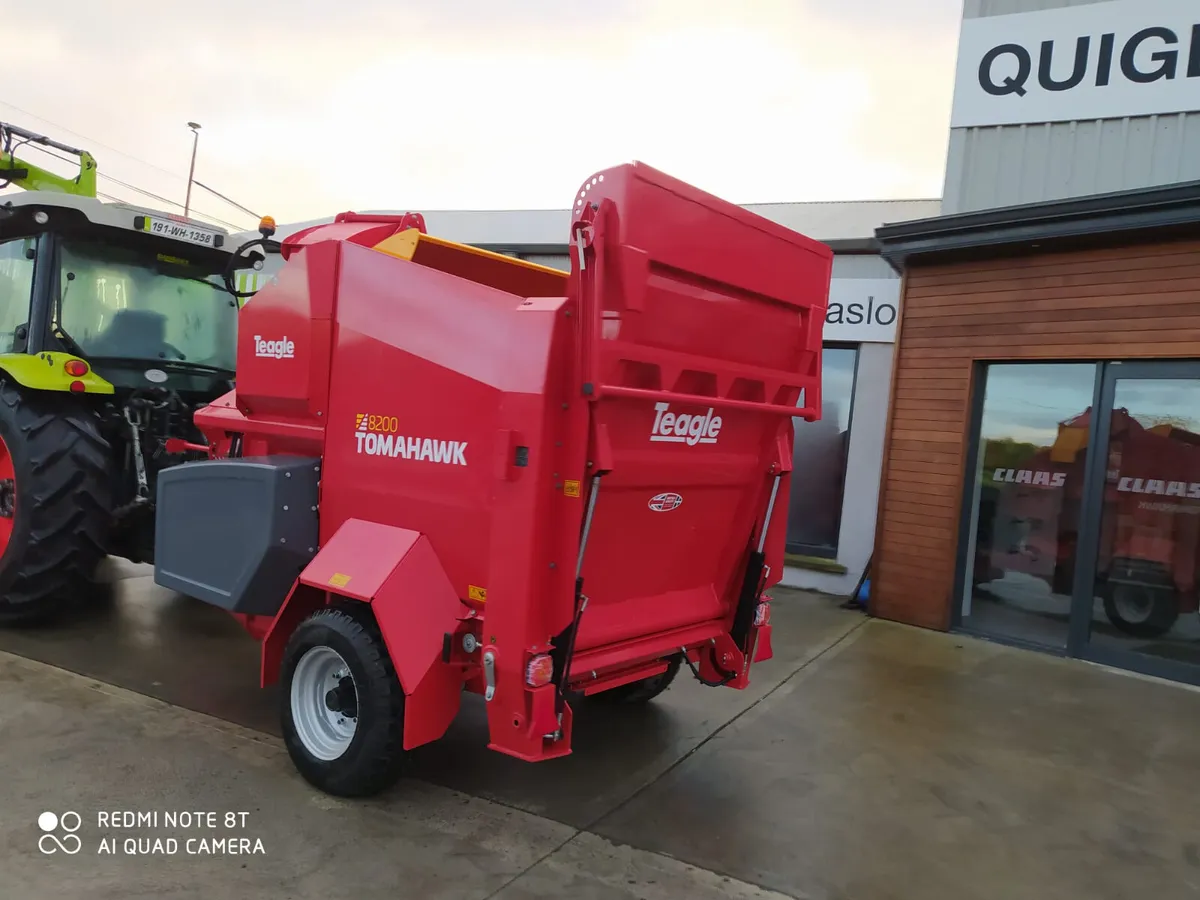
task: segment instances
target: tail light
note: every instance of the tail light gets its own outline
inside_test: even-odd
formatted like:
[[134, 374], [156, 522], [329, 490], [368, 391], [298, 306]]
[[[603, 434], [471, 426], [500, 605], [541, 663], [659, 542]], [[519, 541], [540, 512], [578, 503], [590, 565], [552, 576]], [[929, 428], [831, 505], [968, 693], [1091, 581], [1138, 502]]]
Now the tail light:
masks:
[[69, 375], [75, 378], [79, 378], [87, 375], [89, 368], [87, 363], [81, 360], [75, 359], [70, 359], [64, 365], [64, 371]]
[[765, 597], [757, 606], [755, 614], [754, 625], [760, 627], [769, 624], [771, 616], [771, 598]]
[[527, 664], [526, 671], [526, 683], [533, 687], [539, 687], [550, 683], [553, 676], [553, 661], [551, 655], [543, 654], [531, 658]]

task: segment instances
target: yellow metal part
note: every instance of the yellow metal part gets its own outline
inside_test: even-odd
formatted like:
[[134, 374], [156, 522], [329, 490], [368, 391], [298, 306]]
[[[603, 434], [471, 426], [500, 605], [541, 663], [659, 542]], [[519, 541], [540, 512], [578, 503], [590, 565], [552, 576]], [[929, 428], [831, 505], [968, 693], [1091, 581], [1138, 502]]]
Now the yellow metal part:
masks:
[[393, 235], [373, 247], [377, 251], [524, 297], [565, 297], [569, 275], [562, 271], [505, 255], [427, 235], [414, 228]]
[[1049, 459], [1054, 462], [1066, 464], [1073, 463], [1080, 452], [1086, 449], [1088, 441], [1088, 426], [1060, 426], [1057, 437], [1050, 450]]
[[114, 393], [113, 385], [95, 374], [89, 366], [87, 374], [80, 377], [70, 376], [64, 369], [66, 362], [80, 359], [68, 353], [45, 352], [36, 354], [10, 353], [0, 355], [0, 369], [21, 386], [36, 390], [71, 392], [71, 384], [77, 381], [84, 383], [84, 390], [78, 393], [109, 395]]

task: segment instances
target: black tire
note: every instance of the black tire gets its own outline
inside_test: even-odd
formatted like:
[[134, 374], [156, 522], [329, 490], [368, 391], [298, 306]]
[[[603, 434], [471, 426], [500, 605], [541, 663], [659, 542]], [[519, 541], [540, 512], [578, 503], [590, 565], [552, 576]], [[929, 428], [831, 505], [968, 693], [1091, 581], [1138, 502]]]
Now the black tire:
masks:
[[[286, 748], [299, 772], [309, 783], [332, 796], [361, 797], [377, 794], [393, 784], [401, 775], [406, 754], [403, 749], [404, 693], [377, 626], [367, 606], [360, 610], [329, 607], [312, 614], [297, 627], [285, 649], [282, 670], [281, 721]], [[307, 652], [320, 647], [330, 648], [343, 658], [348, 668], [356, 698], [356, 725], [352, 739], [340, 756], [331, 760], [321, 759], [305, 746], [293, 717], [293, 683], [298, 665]]]
[[87, 597], [95, 571], [105, 556], [108, 531], [111, 526], [111, 447], [99, 433], [97, 416], [88, 405], [67, 394], [26, 392], [0, 381], [0, 435], [12, 460], [15, 503], [10, 539], [0, 555], [0, 625], [31, 624], [52, 618], [71, 602]]
[[676, 677], [682, 665], [682, 654], [677, 654], [667, 659], [668, 667], [663, 673], [623, 685], [594, 695], [593, 698], [598, 701], [627, 705], [638, 705], [648, 703], [668, 689]]
[[1173, 586], [1119, 582], [1110, 584], [1104, 595], [1104, 608], [1107, 618], [1118, 630], [1134, 638], [1149, 639], [1158, 637], [1170, 631], [1180, 614], [1178, 599]]

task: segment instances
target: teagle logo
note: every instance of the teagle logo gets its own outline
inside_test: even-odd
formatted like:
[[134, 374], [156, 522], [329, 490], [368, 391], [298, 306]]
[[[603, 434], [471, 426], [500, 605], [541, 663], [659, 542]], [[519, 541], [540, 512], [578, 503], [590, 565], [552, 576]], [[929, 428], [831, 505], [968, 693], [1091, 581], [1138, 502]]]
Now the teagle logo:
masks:
[[722, 424], [722, 418], [714, 415], [714, 410], [710, 407], [704, 415], [675, 414], [669, 411], [670, 405], [666, 402], [657, 402], [655, 406], [656, 414], [649, 441], [658, 442], [685, 443], [690, 446], [701, 444], [716, 444]]
[[295, 343], [285, 335], [277, 340], [265, 340], [259, 335], [254, 335], [255, 357], [278, 359], [290, 359], [295, 357]]

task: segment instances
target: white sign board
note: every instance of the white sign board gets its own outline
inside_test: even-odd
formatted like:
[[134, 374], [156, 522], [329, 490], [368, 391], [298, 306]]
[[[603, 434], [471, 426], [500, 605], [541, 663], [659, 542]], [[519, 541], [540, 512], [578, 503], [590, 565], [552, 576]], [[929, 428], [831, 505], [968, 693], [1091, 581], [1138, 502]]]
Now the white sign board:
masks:
[[1200, 0], [1114, 0], [1042, 11], [966, 19], [962, 22], [951, 124], [952, 128], [1116, 118], [1200, 111]]
[[828, 308], [823, 333], [823, 341], [890, 343], [895, 341], [900, 308], [900, 279], [872, 278], [863, 279], [834, 277], [831, 282]]

